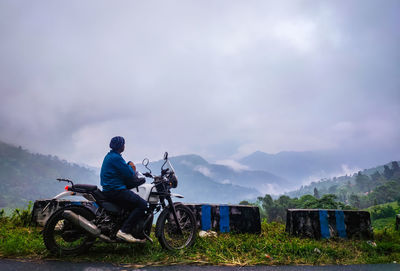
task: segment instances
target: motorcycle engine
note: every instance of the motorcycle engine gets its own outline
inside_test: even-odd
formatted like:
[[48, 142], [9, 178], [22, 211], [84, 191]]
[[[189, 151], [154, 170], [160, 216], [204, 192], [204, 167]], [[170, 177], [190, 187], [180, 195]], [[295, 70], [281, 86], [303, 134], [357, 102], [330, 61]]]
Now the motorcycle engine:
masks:
[[102, 234], [106, 234], [105, 235], [110, 237], [115, 235], [119, 228], [116, 222], [115, 218], [112, 217], [106, 214], [104, 214], [98, 219], [98, 223], [96, 223], [99, 229], [101, 230]]

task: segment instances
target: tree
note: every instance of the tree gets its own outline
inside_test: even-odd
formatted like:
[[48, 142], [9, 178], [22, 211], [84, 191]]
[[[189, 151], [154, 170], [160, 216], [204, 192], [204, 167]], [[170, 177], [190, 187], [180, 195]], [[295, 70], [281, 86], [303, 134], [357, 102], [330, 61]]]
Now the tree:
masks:
[[393, 161], [392, 164], [392, 170], [393, 174], [392, 176], [393, 180], [399, 180], [400, 182], [400, 168], [397, 161]]
[[396, 211], [394, 209], [391, 205], [386, 205], [388, 206], [377, 206], [372, 209], [371, 215], [372, 219], [378, 219], [383, 218], [392, 217], [396, 215]]
[[371, 193], [371, 197], [373, 197], [377, 199], [378, 204], [395, 201], [400, 197], [400, 185], [398, 182], [394, 181], [389, 181], [384, 184], [379, 186]]
[[393, 161], [392, 164], [392, 171], [395, 172], [400, 172], [400, 168], [397, 161]]
[[314, 196], [317, 200], [318, 199], [320, 198], [318, 190], [315, 186], [314, 189]]
[[358, 191], [363, 192], [368, 192], [372, 189], [372, 185], [370, 179], [367, 175], [362, 174], [362, 173], [360, 170], [357, 175], [355, 180], [356, 184], [356, 187]]
[[383, 174], [387, 180], [391, 180], [390, 179], [393, 175], [393, 171], [386, 165], [384, 166], [384, 170]]
[[319, 208], [326, 209], [337, 209], [341, 207], [339, 203], [339, 202], [335, 201], [337, 200], [337, 196], [333, 194], [326, 194], [322, 196], [322, 198], [318, 201], [319, 203]]
[[263, 197], [259, 197], [257, 198], [258, 200], [261, 204], [262, 208], [264, 208], [264, 210], [266, 210], [271, 206], [273, 205], [273, 201], [272, 197], [268, 194], [267, 194]]
[[272, 197], [268, 194], [267, 194], [263, 197], [258, 197], [257, 200], [257, 204], [260, 205], [261, 212], [260, 213], [261, 217], [264, 218], [270, 219], [268, 212], [268, 211], [273, 205], [273, 201]]
[[354, 194], [351, 194], [349, 200], [350, 205], [357, 208], [360, 208], [360, 200], [358, 196]]
[[348, 190], [347, 186], [345, 186], [341, 187], [338, 191], [337, 196], [338, 194], [338, 199], [342, 202], [347, 202], [347, 198]]
[[311, 195], [303, 195], [299, 200], [299, 208], [318, 208], [318, 200], [314, 197]]
[[329, 194], [333, 194], [337, 193], [338, 187], [340, 186], [336, 185], [333, 185], [328, 188], [328, 192]]
[[296, 206], [292, 206], [292, 200], [289, 196], [283, 195], [279, 197], [275, 202], [277, 204], [286, 208], [292, 208]]
[[381, 176], [381, 174], [377, 171], [376, 171], [371, 175], [370, 176], [372, 181], [377, 182], [375, 181], [379, 181], [378, 180]]

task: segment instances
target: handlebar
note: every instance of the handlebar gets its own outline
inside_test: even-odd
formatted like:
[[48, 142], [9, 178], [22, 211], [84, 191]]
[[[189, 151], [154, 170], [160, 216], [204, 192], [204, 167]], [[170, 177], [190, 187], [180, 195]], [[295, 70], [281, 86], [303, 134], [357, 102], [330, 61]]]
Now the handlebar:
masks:
[[144, 172], [146, 173], [141, 173], [146, 177], [151, 178], [155, 178], [154, 177], [150, 172]]
[[71, 185], [75, 185], [74, 184], [71, 180], [68, 179], [59, 178], [55, 179], [59, 181], [59, 182], [63, 182], [61, 181], [71, 183]]
[[[150, 178], [154, 178], [153, 179], [159, 176], [156, 176], [150, 173], [151, 172], [146, 172], [144, 173], [140, 173], [146, 177]], [[164, 169], [162, 169], [161, 174], [161, 176], [158, 177], [161, 177], [162, 177], [168, 173], [169, 173], [170, 169], [168, 168]]]

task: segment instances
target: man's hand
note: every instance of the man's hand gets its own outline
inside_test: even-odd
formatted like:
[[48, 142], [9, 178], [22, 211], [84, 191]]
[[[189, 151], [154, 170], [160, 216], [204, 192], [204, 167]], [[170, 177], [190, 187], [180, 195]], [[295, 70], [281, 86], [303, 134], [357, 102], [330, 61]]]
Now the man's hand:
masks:
[[129, 160], [128, 165], [131, 166], [134, 171], [135, 172], [136, 172], [136, 168], [135, 164], [131, 161], [130, 162]]
[[146, 177], [152, 178], [152, 177], [151, 173], [147, 172], [143, 173], [142, 174]]

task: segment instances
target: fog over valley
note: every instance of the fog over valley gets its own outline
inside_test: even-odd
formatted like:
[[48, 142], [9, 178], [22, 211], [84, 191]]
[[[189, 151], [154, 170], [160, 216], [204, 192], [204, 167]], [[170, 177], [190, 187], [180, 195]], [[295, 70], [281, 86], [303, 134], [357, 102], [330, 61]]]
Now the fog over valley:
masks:
[[[400, 64], [400, 1], [352, 1], [344, 3], [333, 1], [171, 1], [153, 2], [121, 1], [117, 3], [99, 0], [61, 2], [48, 0], [30, 1], [5, 0], [0, 2], [0, 140], [5, 151], [1, 154], [3, 181], [8, 178], [18, 183], [17, 175], [27, 177], [41, 167], [58, 167], [57, 174], [72, 172], [61, 160], [96, 169], [92, 175], [83, 169], [74, 168], [72, 176], [100, 185], [96, 173], [109, 149], [108, 145], [112, 136], [122, 136], [126, 139], [125, 159], [140, 163], [146, 156], [153, 162], [161, 160], [164, 151], [168, 151], [176, 164], [183, 184], [207, 183], [207, 191], [224, 191], [231, 193], [221, 200], [225, 202], [235, 202], [267, 193], [282, 194], [319, 179], [345, 175], [383, 165], [400, 159]], [[41, 164], [22, 150], [43, 155]], [[48, 172], [33, 178], [51, 180], [55, 174]], [[184, 185], [185, 192], [193, 199], [189, 187]], [[27, 162], [36, 164], [25, 172]], [[58, 156], [52, 160], [45, 160], [46, 155]], [[10, 155], [21, 152], [21, 157]]]

